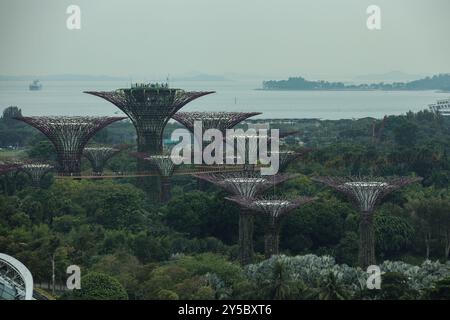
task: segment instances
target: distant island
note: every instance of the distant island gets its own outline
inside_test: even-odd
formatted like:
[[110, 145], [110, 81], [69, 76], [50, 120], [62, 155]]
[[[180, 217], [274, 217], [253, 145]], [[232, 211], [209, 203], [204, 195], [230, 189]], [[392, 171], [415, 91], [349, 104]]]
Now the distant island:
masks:
[[344, 84], [343, 82], [311, 81], [307, 80], [302, 77], [291, 77], [287, 80], [275, 80], [263, 81], [263, 86], [262, 90], [303, 90], [307, 91], [314, 90], [349, 90], [384, 90], [388, 91], [397, 90], [433, 90], [450, 91], [450, 74], [440, 74], [434, 76], [408, 82], [402, 82], [384, 83], [384, 82], [369, 84]]

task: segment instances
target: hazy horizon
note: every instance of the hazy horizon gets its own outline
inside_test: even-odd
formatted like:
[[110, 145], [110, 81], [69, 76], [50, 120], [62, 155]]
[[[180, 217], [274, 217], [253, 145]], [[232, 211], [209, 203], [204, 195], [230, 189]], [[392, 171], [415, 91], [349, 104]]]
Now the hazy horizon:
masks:
[[[303, 0], [256, 1], [216, 0], [213, 5], [210, 0], [106, 0], [81, 0], [41, 1], [18, 0], [0, 2], [0, 37], [2, 45], [0, 56], [0, 75], [8, 76], [23, 75], [59, 75], [64, 74], [103, 75], [128, 78], [164, 79], [168, 74], [172, 77], [197, 74], [228, 75], [232, 74], [264, 79], [280, 79], [300, 75], [311, 79], [344, 80], [367, 75], [376, 75], [397, 71], [413, 75], [427, 75], [450, 72], [450, 42], [446, 33], [450, 30], [450, 2], [446, 0], [425, 1], [421, 0], [369, 0]], [[382, 30], [371, 31], [366, 28], [366, 8], [373, 3], [381, 7]], [[67, 30], [66, 25], [66, 9], [71, 3], [81, 7], [81, 30]]]

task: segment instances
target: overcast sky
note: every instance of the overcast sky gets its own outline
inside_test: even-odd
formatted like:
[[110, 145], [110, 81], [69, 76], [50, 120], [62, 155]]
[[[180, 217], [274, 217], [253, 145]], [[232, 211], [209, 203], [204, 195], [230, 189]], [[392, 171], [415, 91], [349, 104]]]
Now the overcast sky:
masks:
[[[178, 75], [193, 72], [216, 74], [235, 73], [279, 77], [299, 75], [325, 76], [335, 78], [386, 72], [394, 70], [415, 74], [450, 72], [450, 0], [207, 0], [0, 0], [0, 75], [40, 75], [73, 73], [98, 75], [158, 77], [165, 74]], [[371, 4], [380, 5], [382, 15], [382, 30], [370, 32], [366, 26], [366, 8]], [[66, 25], [66, 9], [71, 3], [81, 7], [81, 30], [67, 30]]]

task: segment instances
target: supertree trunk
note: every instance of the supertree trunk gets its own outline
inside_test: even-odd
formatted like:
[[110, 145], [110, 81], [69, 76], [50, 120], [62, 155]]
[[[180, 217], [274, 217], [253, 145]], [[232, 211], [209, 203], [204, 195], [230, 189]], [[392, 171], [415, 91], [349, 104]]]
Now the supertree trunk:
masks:
[[16, 192], [17, 187], [16, 182], [16, 173], [18, 172], [8, 172], [5, 176], [8, 183], [9, 188], [6, 190], [8, 191], [7, 194], [12, 195], [14, 195]]
[[268, 260], [272, 255], [278, 255], [279, 253], [279, 245], [280, 225], [277, 223], [272, 223], [269, 227], [267, 232], [265, 236], [265, 256]]
[[163, 147], [162, 140], [159, 139], [159, 135], [157, 133], [149, 132], [143, 132], [138, 135], [137, 140], [137, 146], [138, 152], [144, 152], [150, 154], [150, 155], [155, 154], [159, 154], [163, 151]]
[[92, 169], [92, 175], [95, 176], [102, 176], [103, 174], [104, 167], [102, 166], [93, 165], [92, 167], [93, 171]]
[[241, 264], [245, 265], [249, 264], [253, 262], [254, 255], [253, 240], [253, 228], [254, 220], [253, 213], [250, 209], [242, 208], [239, 215], [239, 259]]
[[72, 154], [68, 154], [70, 155], [63, 155], [59, 156], [59, 161], [60, 165], [59, 170], [59, 174], [65, 176], [80, 176], [81, 174], [81, 169], [80, 164], [81, 158], [80, 156], [78, 157]]
[[161, 177], [161, 184], [160, 199], [161, 203], [168, 203], [171, 198], [171, 184], [170, 177]]
[[3, 191], [4, 195], [6, 195], [7, 197], [8, 193], [8, 180], [6, 176], [3, 176]]
[[[163, 152], [163, 148], [162, 141], [158, 139], [156, 134], [142, 133], [138, 134], [137, 141], [138, 152], [145, 152], [151, 155], [160, 154]], [[157, 203], [162, 200], [160, 194], [163, 187], [160, 177], [156, 176], [141, 177], [139, 180], [140, 185], [146, 193], [148, 198], [151, 203]], [[146, 161], [138, 160], [138, 171], [144, 172], [157, 173], [153, 166]]]
[[376, 264], [375, 253], [375, 241], [373, 223], [373, 212], [361, 212], [361, 218], [359, 228], [360, 239], [359, 246], [359, 262], [360, 266], [365, 268], [371, 265]]
[[[158, 203], [160, 200], [160, 191], [162, 187], [161, 180], [158, 176], [145, 176], [139, 178], [137, 182], [139, 187], [144, 190], [148, 198], [151, 203]], [[141, 173], [156, 173], [155, 169], [145, 160], [138, 159], [137, 162], [138, 166], [138, 171]]]

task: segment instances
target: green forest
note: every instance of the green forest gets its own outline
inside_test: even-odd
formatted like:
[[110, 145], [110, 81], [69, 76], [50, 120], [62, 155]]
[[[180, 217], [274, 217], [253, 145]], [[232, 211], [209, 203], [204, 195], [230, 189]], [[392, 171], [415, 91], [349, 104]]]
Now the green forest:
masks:
[[[36, 284], [43, 284], [38, 292], [51, 299], [316, 299], [322, 300], [351, 299], [450, 299], [450, 293], [450, 167], [450, 119], [427, 110], [398, 116], [387, 116], [383, 119], [267, 121], [280, 130], [299, 130], [299, 136], [285, 138], [282, 149], [310, 148], [311, 152], [290, 164], [286, 172], [301, 175], [271, 189], [269, 193], [284, 196], [314, 196], [318, 199], [293, 211], [283, 219], [280, 232], [280, 254], [267, 259], [264, 255], [264, 236], [268, 226], [266, 215], [255, 213], [254, 236], [255, 259], [251, 264], [243, 266], [238, 261], [238, 236], [239, 206], [225, 199], [227, 193], [209, 183], [199, 189], [197, 179], [188, 175], [173, 176], [172, 199], [163, 205], [152, 201], [136, 179], [58, 179], [50, 174], [45, 177], [38, 188], [31, 185], [29, 177], [23, 173], [0, 176], [0, 249], [22, 261], [31, 270]], [[344, 196], [316, 182], [312, 177], [352, 175], [421, 177], [422, 181], [407, 186], [387, 196], [376, 209], [374, 221], [376, 259], [383, 273], [382, 290], [368, 290], [365, 284], [369, 274], [358, 265], [358, 227], [361, 216]], [[21, 114], [17, 107], [6, 108], [0, 120], [0, 160], [22, 159], [55, 160], [55, 151], [43, 134], [29, 126], [11, 118]], [[108, 126], [92, 139], [95, 145], [135, 144], [135, 132], [131, 122], [123, 121]], [[82, 290], [52, 292], [49, 285], [54, 270], [56, 283], [64, 285], [67, 278], [66, 267], [77, 264], [82, 269]], [[108, 163], [106, 172], [131, 172], [136, 170], [136, 159], [127, 152], [121, 152]], [[165, 138], [180, 125], [169, 123], [165, 129]], [[88, 161], [83, 159], [82, 170], [87, 173], [90, 169]]]

